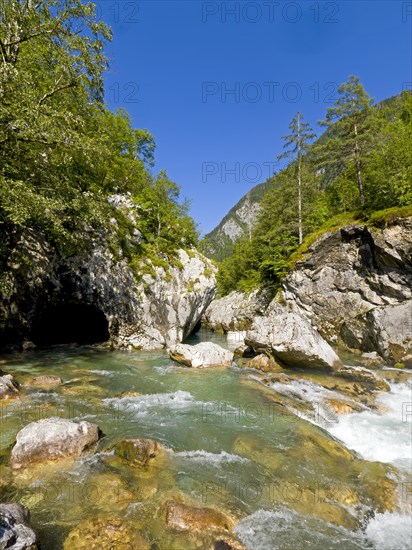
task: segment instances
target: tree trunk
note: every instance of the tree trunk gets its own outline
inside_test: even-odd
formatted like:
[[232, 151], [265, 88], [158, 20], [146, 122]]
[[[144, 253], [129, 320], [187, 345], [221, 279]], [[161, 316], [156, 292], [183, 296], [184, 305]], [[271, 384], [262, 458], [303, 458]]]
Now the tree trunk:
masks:
[[300, 133], [300, 115], [298, 115], [298, 221], [299, 241], [299, 245], [301, 245], [303, 241], [302, 218], [302, 206], [301, 185], [301, 143], [300, 138], [301, 140]]
[[357, 172], [357, 181], [359, 190], [360, 198], [361, 205], [364, 206], [365, 202], [365, 198], [363, 184], [361, 169], [360, 156], [360, 148], [358, 142], [358, 132], [357, 125], [356, 122], [354, 126], [355, 140], [355, 144], [354, 148], [356, 168]]

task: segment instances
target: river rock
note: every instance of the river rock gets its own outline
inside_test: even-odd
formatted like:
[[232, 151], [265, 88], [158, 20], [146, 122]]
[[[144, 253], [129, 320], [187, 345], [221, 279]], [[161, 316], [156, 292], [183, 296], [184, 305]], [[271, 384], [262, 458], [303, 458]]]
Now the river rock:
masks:
[[231, 366], [234, 356], [233, 352], [223, 348], [216, 344], [211, 342], [203, 342], [194, 346], [183, 344], [178, 344], [171, 347], [168, 351], [171, 358], [176, 361], [189, 367], [197, 368], [222, 366], [227, 367]]
[[0, 549], [31, 550], [38, 550], [38, 540], [36, 534], [29, 524], [30, 520], [30, 513], [27, 508], [19, 504], [0, 504]]
[[343, 366], [337, 373], [338, 376], [352, 381], [359, 382], [368, 386], [372, 389], [380, 391], [390, 391], [390, 387], [388, 383], [383, 379], [378, 376], [373, 372], [368, 369], [363, 367], [347, 366]]
[[124, 548], [122, 549], [150, 550], [151, 546], [149, 542], [134, 527], [132, 523], [122, 518], [101, 516], [103, 517], [94, 517], [84, 520], [75, 528], [70, 532], [64, 543], [64, 550], [95, 550]]
[[79, 456], [85, 449], [98, 441], [100, 436], [98, 425], [83, 421], [78, 423], [56, 417], [52, 417], [34, 422], [28, 425], [17, 434], [16, 443], [12, 450], [11, 457], [11, 465], [13, 469], [19, 469], [27, 467], [37, 463], [72, 456]]
[[288, 304], [298, 307], [329, 342], [338, 341], [349, 348], [368, 353], [377, 352], [387, 363], [394, 364], [401, 361], [412, 367], [412, 217], [406, 217], [389, 226], [380, 228], [370, 228], [360, 225], [353, 225], [327, 233], [313, 244], [284, 280], [283, 295]]
[[179, 503], [175, 501], [168, 501], [165, 503], [166, 515], [166, 522], [169, 527], [181, 531], [232, 531], [234, 524], [233, 520], [228, 516], [221, 512], [210, 508], [199, 508]]
[[269, 355], [264, 354], [260, 354], [247, 362], [247, 366], [264, 372], [273, 372], [280, 371], [284, 370], [282, 365], [277, 362], [274, 357]]
[[63, 383], [62, 378], [56, 375], [40, 375], [35, 377], [31, 378], [25, 382], [24, 386], [52, 387], [57, 386]]
[[12, 375], [6, 374], [0, 377], [0, 400], [14, 399], [19, 396], [19, 390], [17, 385], [14, 380]]
[[115, 454], [125, 460], [129, 463], [134, 465], [145, 466], [155, 458], [165, 453], [165, 449], [162, 444], [154, 440], [141, 438], [142, 439], [128, 439], [117, 442], [114, 447]]
[[287, 366], [322, 368], [330, 370], [338, 370], [342, 365], [340, 359], [329, 345], [311, 325], [309, 321], [295, 312], [288, 312], [281, 305], [273, 308], [267, 316], [255, 319], [252, 329], [248, 332], [245, 342], [256, 351], [264, 350], [270, 353], [283, 364]]
[[255, 317], [263, 314], [270, 301], [267, 292], [263, 291], [254, 291], [249, 294], [234, 291], [222, 298], [213, 300], [202, 316], [202, 326], [218, 331], [244, 331], [250, 328]]

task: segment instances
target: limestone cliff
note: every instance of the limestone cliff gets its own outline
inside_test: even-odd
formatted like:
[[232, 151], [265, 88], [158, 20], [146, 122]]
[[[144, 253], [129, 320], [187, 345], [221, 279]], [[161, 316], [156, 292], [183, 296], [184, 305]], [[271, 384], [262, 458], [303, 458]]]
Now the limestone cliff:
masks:
[[73, 341], [84, 343], [103, 340], [108, 340], [114, 349], [159, 349], [182, 341], [194, 328], [216, 293], [215, 268], [211, 262], [195, 250], [179, 250], [174, 261], [166, 267], [154, 266], [149, 259], [141, 258], [139, 266], [131, 268], [126, 258], [116, 258], [107, 246], [105, 237], [94, 240], [88, 253], [65, 257], [57, 253], [41, 235], [33, 231], [26, 231], [21, 235], [9, 257], [7, 270], [3, 277], [3, 290], [0, 303], [0, 348], [30, 347], [35, 344], [63, 343]]

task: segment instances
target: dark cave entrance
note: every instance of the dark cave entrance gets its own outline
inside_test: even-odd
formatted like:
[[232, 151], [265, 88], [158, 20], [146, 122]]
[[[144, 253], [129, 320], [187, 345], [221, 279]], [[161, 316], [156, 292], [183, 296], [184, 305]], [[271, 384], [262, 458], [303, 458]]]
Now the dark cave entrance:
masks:
[[32, 340], [38, 346], [47, 346], [61, 344], [90, 344], [106, 342], [109, 338], [109, 331], [108, 322], [105, 316], [100, 309], [95, 306], [86, 304], [63, 304], [46, 308], [34, 321], [32, 327]]

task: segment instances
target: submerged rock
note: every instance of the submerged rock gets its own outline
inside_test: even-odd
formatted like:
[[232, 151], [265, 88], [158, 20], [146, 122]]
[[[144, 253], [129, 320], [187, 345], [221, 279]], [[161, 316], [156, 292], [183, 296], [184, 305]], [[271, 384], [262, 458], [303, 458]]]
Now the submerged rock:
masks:
[[3, 399], [5, 400], [18, 398], [19, 392], [18, 386], [14, 380], [12, 375], [6, 374], [0, 377], [0, 400]]
[[30, 513], [27, 508], [19, 504], [0, 504], [0, 549], [31, 550], [38, 550], [38, 541], [36, 533], [29, 525], [30, 519]]
[[189, 367], [197, 368], [221, 366], [228, 367], [232, 365], [234, 353], [211, 342], [203, 342], [194, 346], [183, 344], [178, 344], [171, 347], [168, 351], [171, 358], [176, 361]]
[[273, 354], [275, 358], [287, 366], [322, 368], [330, 370], [338, 370], [342, 365], [340, 359], [329, 345], [311, 325], [309, 321], [295, 312], [289, 312], [284, 308], [280, 306], [273, 308], [267, 316], [255, 319], [254, 323], [245, 340], [246, 344], [256, 350], [264, 350]]
[[120, 548], [142, 550], [150, 550], [151, 545], [130, 522], [123, 518], [119, 518], [111, 516], [103, 516], [101, 517], [92, 517], [83, 521], [74, 529], [69, 534], [64, 543], [64, 550], [89, 550], [115, 549]]
[[24, 385], [27, 386], [51, 387], [57, 386], [63, 383], [62, 378], [56, 375], [38, 375], [40, 376], [33, 377], [26, 381]]
[[234, 527], [234, 522], [230, 517], [219, 511], [209, 508], [199, 508], [179, 503], [175, 501], [168, 501], [165, 503], [166, 515], [166, 522], [168, 527], [181, 531], [232, 531]]
[[338, 376], [352, 381], [359, 382], [367, 385], [372, 389], [380, 391], [390, 391], [390, 387], [388, 383], [383, 379], [378, 376], [373, 372], [368, 369], [363, 367], [347, 366], [343, 366], [337, 374]]
[[117, 442], [114, 447], [115, 454], [125, 460], [129, 463], [134, 465], [145, 466], [160, 455], [164, 455], [165, 449], [162, 444], [154, 440], [141, 438], [142, 439], [128, 439]]
[[12, 450], [11, 457], [11, 465], [13, 469], [19, 469], [28, 467], [33, 464], [65, 457], [78, 456], [86, 449], [98, 441], [100, 436], [98, 425], [83, 421], [78, 423], [69, 420], [56, 417], [52, 417], [34, 422], [28, 425], [17, 434], [16, 443]]

